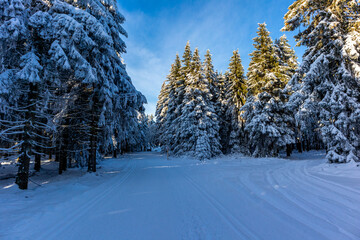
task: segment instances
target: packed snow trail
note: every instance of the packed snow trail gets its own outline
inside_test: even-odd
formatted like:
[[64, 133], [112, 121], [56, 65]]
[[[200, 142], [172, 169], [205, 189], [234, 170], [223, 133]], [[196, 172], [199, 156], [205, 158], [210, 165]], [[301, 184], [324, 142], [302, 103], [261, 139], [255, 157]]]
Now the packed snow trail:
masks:
[[[116, 167], [119, 171], [113, 171], [113, 176], [102, 180], [101, 184], [85, 189], [79, 187], [73, 196], [60, 198], [53, 188], [53, 194], [41, 196], [35, 192], [33, 204], [37, 202], [37, 211], [31, 211], [31, 204], [19, 214], [22, 219], [6, 229], [0, 229], [0, 238], [7, 239], [131, 239], [231, 239], [312, 240], [340, 240], [360, 240], [360, 180], [360, 170], [353, 166], [340, 165], [339, 168], [325, 164], [322, 153], [313, 152], [303, 157], [311, 160], [257, 159], [226, 157], [215, 160], [203, 162], [187, 159], [172, 159], [168, 161], [165, 156], [157, 153], [142, 153], [127, 155], [124, 158], [104, 161], [105, 168]], [[46, 198], [52, 198], [52, 204], [48, 204]], [[53, 203], [58, 197], [63, 200]], [[85, 184], [80, 179], [78, 185]], [[57, 188], [67, 187], [59, 184]]]

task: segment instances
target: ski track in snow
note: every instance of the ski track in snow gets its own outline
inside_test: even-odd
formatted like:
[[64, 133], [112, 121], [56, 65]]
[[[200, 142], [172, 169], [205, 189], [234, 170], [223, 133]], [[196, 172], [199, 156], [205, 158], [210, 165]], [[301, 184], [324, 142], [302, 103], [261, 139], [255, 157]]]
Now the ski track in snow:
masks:
[[40, 240], [45, 239], [43, 240], [50, 239], [56, 239], [56, 235], [60, 232], [64, 232], [81, 217], [85, 215], [93, 207], [101, 203], [102, 200], [110, 195], [112, 191], [120, 187], [128, 178], [135, 170], [136, 166], [137, 165], [133, 164], [126, 167], [124, 171], [123, 175], [118, 175], [115, 180], [113, 184], [107, 184], [104, 189], [100, 192], [96, 192], [96, 195], [92, 194], [84, 199], [81, 199], [81, 204], [77, 204], [73, 211], [67, 215], [58, 222], [51, 227], [52, 228], [47, 228], [44, 232], [42, 231], [38, 239]]
[[231, 214], [230, 210], [228, 209], [223, 205], [213, 196], [208, 192], [200, 187], [194, 180], [185, 174], [183, 175], [185, 178], [199, 193], [201, 193], [207, 201], [226, 221], [239, 236], [242, 239], [258, 239], [253, 232], [251, 232], [247, 229], [243, 225], [239, 220]]
[[[35, 188], [34, 201], [27, 202], [20, 198], [27, 193], [13, 190], [15, 194], [4, 194], [7, 189], [0, 189], [0, 202], [11, 201], [16, 206], [23, 204], [25, 208], [12, 211], [19, 216], [8, 221], [0, 221], [6, 225], [0, 227], [0, 239], [132, 239], [177, 239], [190, 240], [194, 239], [285, 240], [360, 240], [360, 188], [358, 184], [360, 180], [360, 170], [326, 164], [323, 155], [312, 151], [301, 160], [267, 159], [251, 159], [243, 157], [226, 157], [204, 162], [184, 158], [167, 161], [165, 156], [157, 153], [141, 153], [131, 154], [117, 160], [109, 160], [109, 164], [104, 166], [111, 170], [112, 164], [122, 169], [110, 178], [100, 179], [100, 183], [93, 187], [83, 188], [78, 186], [87, 185], [90, 178], [80, 177], [77, 185], [76, 194], [59, 191], [55, 188], [51, 188], [48, 196], [44, 188], [38, 195]], [[58, 190], [68, 186], [58, 182]], [[5, 204], [0, 209], [0, 213], [7, 212]], [[65, 195], [60, 197], [61, 201], [56, 202], [59, 193]], [[45, 201], [46, 197], [50, 198], [50, 204]]]

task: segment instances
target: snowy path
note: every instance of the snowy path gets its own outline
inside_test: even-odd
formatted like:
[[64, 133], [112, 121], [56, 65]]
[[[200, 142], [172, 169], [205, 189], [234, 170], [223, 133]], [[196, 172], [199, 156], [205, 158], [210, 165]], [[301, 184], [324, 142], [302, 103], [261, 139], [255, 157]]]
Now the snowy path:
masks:
[[[326, 165], [317, 152], [302, 156], [313, 160], [250, 159], [244, 158], [235, 159], [227, 158], [201, 163], [195, 160], [179, 159], [167, 161], [165, 157], [156, 153], [143, 153], [128, 155], [126, 159], [108, 160], [104, 167], [115, 167], [120, 171], [114, 171], [112, 176], [106, 178], [92, 188], [83, 188], [84, 181], [89, 180], [87, 175], [76, 184], [68, 183], [70, 190], [59, 196], [54, 189], [50, 193], [38, 194], [34, 189], [33, 201], [29, 201], [29, 208], [17, 213], [23, 219], [14, 227], [0, 227], [0, 238], [7, 239], [163, 239], [240, 239], [248, 240], [255, 239], [287, 240], [360, 239], [360, 170], [353, 167], [343, 166], [335, 167]], [[69, 191], [75, 192], [71, 186], [77, 186], [76, 191], [72, 196], [65, 196]], [[36, 212], [31, 210], [32, 204], [37, 206]], [[4, 209], [4, 204], [0, 209], [0, 215]], [[22, 196], [20, 192], [15, 197]]]

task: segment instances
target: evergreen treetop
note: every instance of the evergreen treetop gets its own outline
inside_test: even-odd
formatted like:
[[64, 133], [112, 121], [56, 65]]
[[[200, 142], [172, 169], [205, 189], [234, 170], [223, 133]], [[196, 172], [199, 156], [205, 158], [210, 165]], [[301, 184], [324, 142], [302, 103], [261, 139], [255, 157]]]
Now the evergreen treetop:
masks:
[[187, 79], [186, 78], [186, 76], [191, 70], [192, 66], [192, 57], [193, 59], [192, 52], [190, 46], [190, 42], [188, 41], [185, 47], [185, 48], [182, 59], [182, 65], [181, 72], [183, 80]]
[[212, 56], [209, 49], [208, 51], [207, 49], [206, 55], [205, 53], [204, 68], [205, 77], [208, 79], [214, 80], [214, 78], [216, 75], [212, 61]]
[[247, 81], [249, 94], [255, 96], [261, 92], [262, 92], [262, 89], [267, 83], [275, 78], [273, 69], [278, 67], [279, 62], [277, 57], [275, 53], [275, 49], [269, 32], [266, 28], [266, 24], [264, 23], [259, 25], [257, 32], [258, 36], [254, 38], [254, 44], [255, 50], [250, 54], [251, 58], [251, 61], [249, 65], [247, 76]]
[[291, 47], [286, 37], [286, 35], [284, 35], [279, 38], [275, 40], [275, 49], [277, 56], [279, 60], [278, 73], [278, 77], [286, 84], [292, 77], [295, 73], [295, 72], [298, 67], [297, 57], [294, 50]]
[[231, 57], [230, 62], [228, 69], [228, 76], [230, 83], [230, 88], [228, 91], [232, 92], [231, 93], [227, 93], [231, 95], [232, 96], [228, 96], [228, 98], [232, 98], [233, 104], [239, 109], [245, 104], [246, 100], [247, 89], [246, 86], [246, 79], [239, 52], [238, 50], [237, 50], [233, 52], [233, 56]]

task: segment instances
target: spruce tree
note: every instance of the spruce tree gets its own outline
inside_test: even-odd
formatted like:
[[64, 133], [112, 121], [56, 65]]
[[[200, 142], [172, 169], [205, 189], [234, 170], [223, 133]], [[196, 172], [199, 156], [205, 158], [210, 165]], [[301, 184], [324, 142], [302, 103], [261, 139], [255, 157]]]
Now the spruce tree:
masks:
[[215, 71], [214, 68], [212, 61], [212, 56], [210, 52], [210, 50], [207, 50], [204, 61], [203, 65], [203, 69], [205, 77], [206, 78], [209, 85], [210, 91], [211, 97], [210, 95], [210, 100], [215, 107], [215, 111], [218, 112], [220, 108], [220, 103], [218, 102], [220, 89], [218, 75]]
[[279, 152], [286, 147], [288, 147], [295, 142], [294, 134], [292, 126], [293, 118], [290, 110], [286, 107], [284, 103], [287, 97], [282, 90], [285, 86], [286, 83], [281, 81], [278, 77], [265, 86], [263, 91], [256, 96], [256, 100], [247, 104], [241, 109], [245, 111], [246, 126], [245, 129], [248, 135], [247, 143], [249, 144], [251, 155], [255, 157], [273, 157], [278, 156]]
[[279, 61], [275, 53], [275, 49], [269, 32], [266, 28], [266, 24], [264, 23], [259, 25], [257, 33], [258, 36], [254, 38], [254, 44], [255, 50], [250, 54], [251, 58], [251, 61], [248, 68], [247, 79], [248, 89], [250, 96], [255, 96], [262, 92], [264, 86], [269, 82], [274, 80], [274, 69], [278, 67]]
[[[114, 135], [118, 136], [120, 145], [128, 145], [134, 131], [134, 127], [138, 125], [137, 113], [143, 111], [143, 104], [146, 100], [134, 87], [122, 61], [121, 56], [126, 50], [126, 46], [121, 37], [128, 35], [121, 25], [126, 19], [119, 13], [115, 1], [102, 2], [95, 0], [85, 2], [81, 1], [73, 2], [55, 2], [47, 12], [38, 12], [31, 20], [33, 27], [44, 42], [53, 42], [53, 60], [60, 59], [68, 64], [61, 65], [60, 60], [54, 64], [58, 73], [67, 72], [67, 78], [63, 78], [63, 73], [52, 76], [62, 85], [64, 90], [59, 94], [71, 99], [67, 105], [66, 111], [63, 111], [64, 116], [60, 125], [66, 128], [60, 127], [59, 132], [63, 134], [62, 138], [65, 146], [60, 149], [61, 155], [64, 155], [64, 159], [68, 158], [67, 152], [72, 151], [66, 146], [74, 146], [77, 142], [90, 143], [85, 148], [89, 149], [88, 167], [89, 171], [96, 171], [96, 157], [100, 142], [103, 149], [109, 149]], [[72, 144], [71, 139], [66, 140], [69, 132], [77, 131], [81, 141], [75, 140]], [[128, 128], [123, 129], [116, 126], [122, 122], [129, 122]], [[80, 124], [84, 128], [77, 128]], [[127, 137], [119, 137], [127, 134]], [[126, 131], [125, 134], [119, 131]], [[54, 72], [52, 68], [50, 72]]]
[[1, 131], [0, 136], [4, 144], [2, 150], [8, 154], [15, 155], [18, 159], [18, 170], [16, 181], [20, 189], [27, 189], [30, 164], [30, 159], [35, 155], [35, 170], [40, 171], [40, 156], [46, 146], [42, 143], [48, 141], [47, 136], [51, 129], [49, 124], [50, 116], [46, 108], [46, 103], [48, 99], [44, 76], [44, 62], [41, 61], [43, 57], [44, 51], [36, 47], [37, 41], [36, 36], [29, 25], [29, 19], [35, 14], [37, 9], [31, 6], [30, 2], [16, 1], [4, 1], [0, 3], [0, 59], [1, 63], [0, 76], [0, 85], [4, 88], [0, 92], [1, 103], [3, 104], [1, 108]]
[[168, 110], [167, 110], [164, 122], [164, 132], [160, 136], [160, 140], [164, 146], [166, 151], [172, 151], [175, 145], [176, 139], [176, 135], [177, 129], [175, 124], [176, 120], [179, 115], [177, 111], [178, 106], [182, 101], [183, 96], [179, 96], [179, 92], [183, 93], [184, 83], [184, 79], [181, 74], [182, 67], [180, 58], [177, 53], [175, 61], [171, 69], [170, 73], [168, 77], [169, 93], [168, 106]]
[[[359, 36], [359, 5], [357, 1], [351, 0], [330, 1], [298, 0], [291, 5], [288, 12], [285, 16], [285, 24], [284, 31], [291, 31], [304, 26], [295, 37], [299, 45], [307, 47], [299, 70], [287, 86], [295, 93], [290, 97], [289, 106], [295, 110], [296, 121], [300, 123], [301, 130], [308, 131], [307, 135], [319, 136], [319, 130], [327, 149], [327, 157], [330, 162], [339, 162], [360, 161], [359, 140], [359, 133], [358, 128], [360, 119], [358, 110], [360, 105], [359, 101], [360, 97], [358, 49], [359, 43], [357, 36]], [[313, 137], [309, 145], [317, 139]]]
[[246, 100], [247, 91], [246, 86], [246, 79], [244, 73], [244, 69], [242, 65], [240, 56], [238, 50], [233, 52], [233, 56], [231, 57], [229, 66], [228, 71], [226, 75], [225, 90], [226, 111], [224, 117], [229, 124], [226, 128], [228, 131], [224, 137], [228, 139], [228, 143], [225, 143], [227, 147], [224, 152], [239, 152], [240, 150], [241, 142], [244, 136], [243, 130], [244, 124], [243, 120], [240, 115], [240, 108], [245, 104]]
[[[295, 73], [298, 67], [297, 57], [294, 50], [291, 47], [287, 39], [285, 34], [278, 39], [275, 40], [275, 50], [279, 63], [276, 73], [277, 78], [283, 83], [287, 84]], [[292, 131], [295, 135], [294, 136], [296, 142], [299, 146], [301, 137], [298, 130], [299, 128], [296, 123], [293, 112], [286, 106], [284, 107], [289, 115], [287, 122], [288, 126]], [[282, 100], [283, 104], [287, 103], [291, 94], [291, 90], [287, 88], [284, 88], [281, 94], [283, 99]], [[289, 157], [293, 149], [293, 144], [287, 144], [287, 154]]]
[[249, 93], [247, 102], [241, 109], [245, 123], [246, 141], [249, 146], [249, 151], [252, 156], [257, 157], [277, 156], [280, 150], [294, 143], [294, 135], [292, 127], [291, 129], [292, 118], [288, 108], [283, 104], [286, 100], [286, 94], [282, 91], [289, 78], [288, 75], [290, 71], [286, 63], [282, 62], [270, 37], [269, 33], [266, 29], [265, 24], [259, 24], [258, 37], [254, 38], [255, 44], [255, 51], [250, 55], [252, 57], [248, 72], [248, 81]]
[[[168, 110], [169, 92], [170, 91], [169, 87], [169, 83], [165, 80], [161, 88], [160, 93], [158, 97], [158, 102], [157, 102], [155, 115], [157, 120], [156, 123], [157, 129], [156, 134], [156, 138], [157, 138], [160, 145], [164, 145], [163, 141], [159, 139], [163, 137], [165, 121]], [[173, 69], [173, 64], [172, 67]]]
[[147, 130], [145, 136], [145, 146], [147, 147], [147, 151], [158, 145], [157, 138], [157, 128], [154, 115], [151, 114], [146, 116], [147, 118]]
[[[126, 50], [125, 44], [121, 38], [128, 35], [121, 26], [125, 19], [118, 11], [115, 1], [102, 2], [97, 0], [85, 1], [55, 1], [50, 3], [39, 1], [21, 1], [16, 0], [0, 2], [0, 29], [1, 55], [0, 83], [7, 91], [0, 91], [1, 102], [8, 104], [6, 109], [3, 105], [1, 114], [2, 127], [1, 137], [7, 141], [6, 148], [13, 150], [20, 149], [19, 172], [17, 182], [20, 188], [26, 188], [30, 157], [35, 156], [35, 169], [40, 169], [40, 155], [48, 152], [52, 145], [57, 145], [56, 157], [59, 161], [59, 174], [79, 156], [86, 157], [89, 171], [96, 171], [96, 163], [99, 153], [105, 154], [114, 149], [114, 144], [131, 138], [137, 140], [138, 114], [144, 113], [143, 103], [147, 101], [144, 96], [136, 90], [127, 74], [121, 56]], [[16, 139], [8, 137], [11, 132], [16, 133]]]
[[177, 96], [176, 88], [177, 88], [178, 81], [180, 77], [181, 62], [178, 53], [174, 62], [171, 66], [170, 72], [168, 76], [167, 75], [167, 80], [163, 84], [158, 99], [156, 111], [156, 127], [157, 125], [156, 137], [160, 145], [166, 148], [170, 140], [172, 134], [170, 131], [171, 125], [175, 118], [176, 102], [175, 100]]
[[219, 88], [218, 101], [220, 104], [220, 108], [217, 113], [218, 114], [219, 122], [219, 132], [221, 149], [224, 154], [228, 153], [230, 148], [229, 149], [230, 134], [231, 118], [232, 117], [227, 114], [228, 106], [228, 102], [226, 98], [227, 89], [231, 88], [230, 87], [230, 83], [228, 75], [230, 75], [226, 71], [225, 74], [218, 74], [219, 84]]
[[188, 84], [189, 75], [191, 71], [192, 65], [192, 58], [193, 56], [189, 42], [187, 42], [183, 55], [181, 62], [182, 63], [177, 81], [175, 88], [174, 87], [175, 92], [171, 99], [172, 103], [175, 108], [172, 116], [168, 116], [172, 118], [166, 121], [169, 123], [168, 133], [167, 133], [169, 144], [168, 142], [169, 151], [176, 152], [175, 148], [183, 143], [181, 142], [179, 136], [180, 132], [179, 131], [181, 123], [181, 118], [183, 110], [185, 93], [185, 89]]
[[179, 118], [180, 127], [177, 132], [177, 135], [179, 143], [174, 149], [174, 154], [178, 155], [189, 154], [201, 160], [213, 157], [221, 153], [220, 149], [219, 134], [219, 128], [217, 116], [215, 112], [215, 107], [211, 100], [212, 96], [210, 90], [210, 84], [203, 71], [198, 49], [196, 49], [193, 56], [190, 67], [190, 70], [187, 76], [187, 84], [185, 90], [184, 100], [181, 107], [182, 112]]
[[288, 83], [289, 81], [295, 73], [298, 67], [297, 56], [296, 57], [295, 52], [291, 47], [285, 35], [284, 35], [278, 39], [275, 40], [275, 50], [277, 57], [279, 61], [278, 72], [278, 77], [283, 78], [282, 82]]

